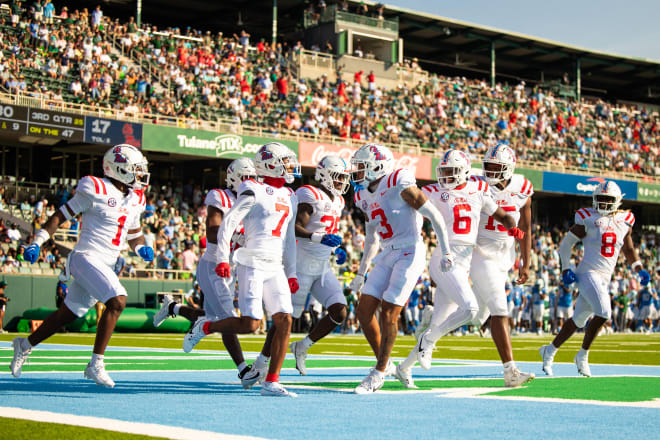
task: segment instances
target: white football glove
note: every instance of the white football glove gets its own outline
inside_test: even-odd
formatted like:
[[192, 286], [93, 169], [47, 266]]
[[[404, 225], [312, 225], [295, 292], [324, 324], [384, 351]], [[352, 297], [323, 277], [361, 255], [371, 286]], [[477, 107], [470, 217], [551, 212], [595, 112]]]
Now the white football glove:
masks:
[[235, 231], [232, 236], [231, 241], [233, 243], [238, 246], [243, 247], [245, 246], [245, 236], [244, 234], [237, 231]]
[[454, 263], [454, 258], [453, 254], [449, 253], [443, 256], [440, 262], [440, 268], [443, 273], [446, 272], [450, 271], [453, 267]]
[[354, 292], [356, 293], [360, 291], [364, 285], [365, 279], [364, 275], [361, 275], [357, 274], [353, 279], [349, 285], [349, 289]]

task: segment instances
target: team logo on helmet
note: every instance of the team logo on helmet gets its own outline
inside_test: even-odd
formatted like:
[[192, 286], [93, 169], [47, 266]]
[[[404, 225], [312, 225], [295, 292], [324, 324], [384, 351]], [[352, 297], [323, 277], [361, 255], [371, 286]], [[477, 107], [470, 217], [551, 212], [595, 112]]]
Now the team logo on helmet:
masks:
[[388, 158], [375, 146], [373, 145], [369, 147], [369, 151], [373, 153], [376, 160], [385, 160]]
[[266, 148], [266, 146], [263, 146], [259, 151], [262, 160], [269, 160], [273, 158], [273, 153]]

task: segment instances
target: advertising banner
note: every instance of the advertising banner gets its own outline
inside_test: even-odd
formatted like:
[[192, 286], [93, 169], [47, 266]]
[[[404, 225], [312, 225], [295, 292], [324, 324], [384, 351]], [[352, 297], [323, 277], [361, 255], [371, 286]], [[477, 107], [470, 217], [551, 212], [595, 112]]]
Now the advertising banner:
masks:
[[142, 144], [142, 124], [116, 120], [96, 117], [87, 116], [85, 119], [85, 128], [84, 141], [90, 143], [104, 144], [108, 145], [129, 144], [136, 147], [141, 148]]
[[654, 203], [660, 203], [660, 185], [647, 183], [643, 182], [639, 182], [638, 187], [637, 200], [649, 202]]
[[[329, 154], [333, 154], [337, 155], [346, 161], [348, 167], [350, 168], [350, 160], [353, 154], [358, 149], [353, 147], [310, 142], [300, 142], [300, 150], [299, 159], [302, 166], [309, 167], [315, 167], [318, 162], [324, 157]], [[425, 180], [432, 180], [431, 168], [432, 158], [428, 156], [423, 156], [412, 154], [405, 154], [393, 152], [395, 160], [395, 169], [401, 168], [405, 168], [414, 172], [416, 179]]]
[[257, 150], [264, 144], [270, 142], [278, 142], [284, 144], [298, 154], [298, 143], [294, 141], [232, 134], [227, 134], [182, 128], [168, 127], [147, 124], [143, 126], [143, 150], [220, 158], [232, 159], [244, 156], [253, 157]]
[[[547, 171], [543, 173], [543, 191], [579, 195], [586, 196], [590, 196], [599, 183], [606, 180], [604, 177], [594, 176], [587, 176], [549, 172]], [[637, 200], [637, 182], [614, 179], [607, 179], [616, 182], [624, 194], [624, 199], [633, 200]]]

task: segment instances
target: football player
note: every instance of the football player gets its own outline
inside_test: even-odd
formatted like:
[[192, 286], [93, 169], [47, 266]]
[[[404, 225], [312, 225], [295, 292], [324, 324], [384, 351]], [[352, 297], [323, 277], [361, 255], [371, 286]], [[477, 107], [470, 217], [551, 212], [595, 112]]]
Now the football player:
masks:
[[[248, 179], [256, 179], [256, 171], [253, 161], [248, 158], [240, 158], [235, 160], [228, 166], [226, 179], [227, 189], [214, 189], [208, 192], [204, 202], [207, 208], [206, 227], [207, 247], [197, 266], [196, 279], [204, 293], [203, 309], [180, 305], [175, 302], [171, 296], [165, 294], [161, 308], [155, 315], [153, 319], [154, 326], [158, 327], [169, 316], [182, 315], [193, 323], [201, 316], [216, 320], [237, 316], [233, 303], [235, 281], [233, 276], [226, 278], [219, 277], [215, 272], [216, 262], [218, 229], [224, 216], [236, 202], [236, 194], [242, 182]], [[252, 370], [245, 362], [239, 341], [235, 333], [223, 332], [222, 337], [223, 343], [238, 369], [242, 385], [246, 389], [251, 388], [258, 379], [259, 374], [256, 370]], [[232, 253], [242, 243], [244, 238], [240, 232], [235, 232], [232, 241]]]
[[347, 315], [346, 302], [341, 285], [329, 264], [330, 256], [334, 249], [337, 264], [344, 264], [347, 257], [346, 251], [338, 247], [343, 239], [337, 234], [342, 211], [345, 205], [343, 195], [349, 189], [350, 178], [345, 161], [337, 156], [330, 155], [323, 158], [317, 165], [315, 176], [318, 186], [304, 185], [296, 191], [298, 206], [295, 226], [298, 239], [297, 250], [297, 272], [299, 283], [299, 293], [293, 296], [293, 318], [299, 318], [305, 306], [308, 291], [328, 312], [303, 340], [291, 342], [290, 348], [296, 359], [296, 367], [301, 375], [306, 375], [305, 361], [308, 349], [316, 342], [330, 333], [333, 329], [342, 324]]
[[[471, 162], [465, 153], [457, 150], [449, 150], [444, 155], [436, 170], [438, 183], [423, 187], [423, 191], [440, 212], [452, 232], [449, 236], [450, 251], [454, 258], [454, 265], [450, 271], [444, 272], [439, 271], [442, 249], [436, 249], [431, 257], [430, 273], [437, 287], [434, 303], [434, 313], [429, 328], [424, 332], [406, 360], [398, 364], [395, 375], [406, 388], [416, 388], [412, 379], [411, 368], [417, 360], [424, 369], [430, 369], [433, 348], [437, 340], [451, 331], [471, 322], [476, 316], [479, 309], [479, 304], [469, 283], [470, 265], [477, 238], [480, 215], [490, 216], [505, 227], [508, 235], [518, 239], [522, 238], [523, 232], [516, 227], [515, 219], [495, 203], [490, 193], [488, 184], [479, 180], [468, 180], [471, 169]], [[506, 386], [516, 386], [522, 384], [521, 373], [515, 369], [509, 376], [505, 375]], [[504, 310], [508, 313], [505, 293], [504, 300]]]
[[46, 318], [41, 326], [26, 338], [18, 337], [13, 340], [14, 355], [10, 367], [12, 374], [17, 378], [32, 348], [52, 335], [62, 327], [85, 315], [89, 308], [99, 302], [104, 303], [106, 308], [98, 324], [92, 358], [85, 369], [84, 377], [95, 381], [98, 385], [112, 388], [115, 384], [104, 369], [104, 353], [117, 321], [126, 304], [126, 292], [113, 269], [120, 251], [126, 240], [133, 250], [146, 261], [152, 261], [154, 256], [153, 249], [145, 246], [140, 223], [140, 217], [145, 207], [146, 198], [143, 192], [149, 182], [148, 162], [140, 151], [131, 145], [121, 144], [110, 149], [104, 154], [103, 162], [104, 178], [86, 176], [79, 181], [74, 197], [53, 214], [39, 231], [34, 240], [25, 250], [24, 259], [31, 263], [37, 262], [41, 248], [63, 222], [82, 213], [82, 225], [78, 241], [69, 256], [65, 272], [74, 278], [63, 304], [53, 313]]
[[[643, 268], [633, 244], [631, 233], [635, 218], [629, 210], [618, 211], [623, 195], [618, 185], [612, 181], [602, 181], [593, 192], [593, 208], [580, 208], [575, 215], [575, 223], [561, 241], [559, 251], [562, 270], [562, 280], [565, 287], [577, 282], [579, 292], [572, 318], [568, 319], [552, 343], [541, 347], [540, 352], [543, 362], [543, 371], [548, 375], [552, 375], [552, 366], [554, 357], [560, 346], [589, 321], [585, 329], [582, 347], [574, 358], [579, 374], [590, 377], [591, 373], [588, 361], [589, 349], [601, 328], [611, 317], [611, 304], [608, 288], [621, 249], [632, 270], [637, 272], [642, 286], [647, 286], [650, 281], [650, 274]], [[573, 246], [582, 240], [584, 248], [583, 256], [574, 272], [569, 268]]]
[[272, 356], [265, 381], [261, 390], [262, 395], [296, 397], [295, 393], [289, 392], [279, 383], [279, 373], [285, 357], [290, 333], [292, 308], [291, 295], [297, 292], [295, 222], [297, 205], [294, 192], [283, 185], [292, 183], [300, 174], [300, 168], [295, 153], [282, 144], [274, 142], [263, 145], [255, 155], [255, 166], [258, 176], [263, 178], [263, 183], [250, 179], [240, 185], [236, 202], [224, 217], [218, 231], [216, 261], [216, 273], [223, 278], [230, 278], [231, 270], [229, 257], [231, 237], [242, 220], [245, 233], [245, 245], [234, 252], [233, 260], [236, 264], [236, 273], [238, 281], [240, 318], [234, 316], [215, 321], [206, 317], [199, 318], [184, 340], [184, 351], [190, 351], [205, 335], [215, 332], [251, 333], [257, 330], [263, 315], [263, 304], [273, 320], [273, 330], [270, 335]]
[[[365, 335], [377, 359], [377, 364], [355, 389], [358, 394], [372, 393], [381, 388], [386, 374], [394, 374], [394, 369], [389, 358], [397, 333], [397, 322], [401, 311], [424, 269], [426, 262], [426, 249], [421, 234], [423, 216], [429, 219], [437, 236], [440, 250], [439, 258], [434, 262], [442, 272], [452, 269], [453, 261], [442, 216], [417, 186], [414, 175], [407, 169], [394, 170], [394, 159], [390, 150], [383, 146], [375, 144], [366, 144], [356, 151], [352, 158], [352, 181], [357, 187], [354, 198], [356, 206], [364, 212], [367, 221], [363, 256], [357, 274], [349, 286], [355, 292], [361, 291], [357, 314]], [[380, 326], [375, 316], [375, 311], [381, 305]], [[373, 259], [375, 263], [365, 283], [365, 276]], [[375, 258], [380, 246], [381, 253]]]
[[521, 263], [518, 276], [514, 284], [521, 285], [526, 283], [529, 278], [529, 272], [531, 249], [531, 197], [533, 193], [533, 187], [530, 181], [523, 176], [514, 173], [516, 161], [515, 152], [507, 145], [499, 143], [487, 150], [483, 159], [483, 177], [474, 176], [470, 179], [487, 185], [494, 202], [513, 218], [516, 226], [522, 233], [517, 236], [510, 233], [510, 229], [482, 211], [477, 238], [477, 245], [471, 263], [470, 271], [474, 292], [479, 303], [479, 312], [475, 320], [483, 323], [491, 314], [491, 334], [504, 367], [505, 385], [512, 386], [534, 379], [534, 374], [519, 372], [514, 361], [508, 322], [508, 311], [505, 287], [509, 271], [513, 266], [516, 259], [516, 240], [519, 244]]

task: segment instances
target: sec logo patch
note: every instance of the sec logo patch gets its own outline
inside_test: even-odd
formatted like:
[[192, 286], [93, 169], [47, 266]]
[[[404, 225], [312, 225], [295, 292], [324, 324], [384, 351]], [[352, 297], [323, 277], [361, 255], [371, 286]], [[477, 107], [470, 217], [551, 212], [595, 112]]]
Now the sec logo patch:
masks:
[[113, 207], [115, 207], [117, 204], [117, 202], [115, 198], [109, 198], [107, 204], [108, 202], [108, 206]]
[[441, 195], [441, 197], [442, 201], [446, 202], [449, 198], [449, 194], [447, 192], [443, 192]]
[[275, 192], [274, 191], [271, 187], [267, 186], [269, 187], [266, 187], [266, 190], [267, 194], [271, 195]]

